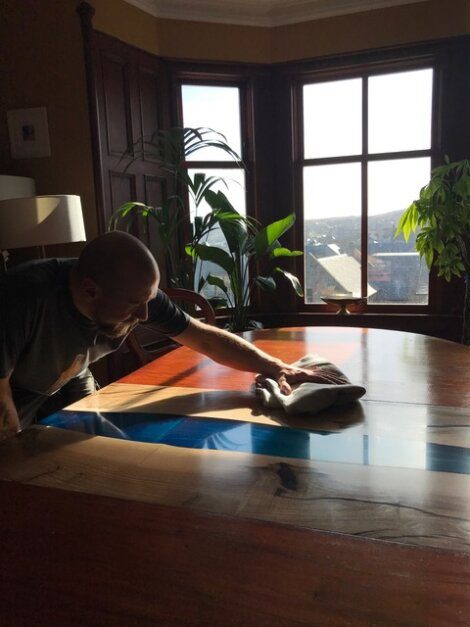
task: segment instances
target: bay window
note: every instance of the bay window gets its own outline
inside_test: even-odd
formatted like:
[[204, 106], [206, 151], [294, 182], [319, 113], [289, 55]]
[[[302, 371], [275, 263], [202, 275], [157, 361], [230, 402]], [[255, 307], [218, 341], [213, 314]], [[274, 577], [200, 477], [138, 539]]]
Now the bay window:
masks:
[[322, 296], [341, 294], [365, 298], [368, 305], [401, 305], [424, 306], [428, 304], [428, 270], [414, 249], [414, 236], [407, 242], [394, 236], [400, 215], [418, 195], [420, 188], [429, 181], [432, 153], [433, 70], [430, 66], [402, 71], [365, 72], [351, 77], [303, 81], [297, 87], [297, 97], [301, 105], [297, 137], [302, 186], [301, 194], [303, 225], [305, 305], [320, 305]]
[[[212, 129], [222, 134], [225, 141], [242, 158], [242, 141], [241, 88], [237, 85], [192, 84], [183, 82], [181, 86], [181, 98], [182, 126], [196, 128], [204, 127]], [[221, 179], [212, 188], [214, 192], [222, 191], [240, 214], [246, 215], [246, 190], [245, 172], [241, 165], [241, 161], [237, 163], [227, 154], [215, 148], [203, 148], [188, 157], [188, 173], [192, 178], [197, 173], [202, 173], [208, 177], [215, 177]], [[210, 274], [224, 280], [229, 288], [227, 276], [220, 267], [207, 261], [199, 261], [196, 266], [195, 277], [195, 289], [198, 289], [201, 278]], [[225, 238], [219, 227], [207, 235], [203, 243], [221, 248], [226, 248]], [[197, 208], [192, 198], [189, 204], [191, 224], [196, 216], [203, 217], [210, 211], [209, 205], [203, 200]], [[220, 297], [222, 292], [213, 285], [205, 284], [200, 292], [207, 298]]]

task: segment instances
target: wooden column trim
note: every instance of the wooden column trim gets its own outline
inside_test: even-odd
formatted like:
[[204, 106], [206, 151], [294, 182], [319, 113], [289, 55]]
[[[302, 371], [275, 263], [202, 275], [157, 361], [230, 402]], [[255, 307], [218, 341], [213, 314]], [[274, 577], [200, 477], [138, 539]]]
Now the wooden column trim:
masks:
[[107, 230], [107, 226], [104, 222], [104, 207], [103, 184], [100, 157], [98, 121], [98, 109], [95, 70], [93, 61], [94, 49], [94, 32], [92, 21], [95, 14], [95, 8], [86, 1], [79, 3], [76, 10], [81, 22], [87, 90], [88, 101], [89, 119], [91, 138], [95, 196], [96, 210], [98, 229], [98, 233], [101, 234]]

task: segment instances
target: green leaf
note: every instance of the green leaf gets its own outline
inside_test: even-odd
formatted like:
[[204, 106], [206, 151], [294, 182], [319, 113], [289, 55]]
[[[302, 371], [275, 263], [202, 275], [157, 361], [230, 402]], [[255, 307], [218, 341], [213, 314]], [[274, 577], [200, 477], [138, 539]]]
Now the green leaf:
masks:
[[185, 247], [186, 252], [194, 258], [195, 257], [205, 261], [209, 261], [221, 267], [229, 274], [232, 272], [234, 266], [233, 261], [229, 254], [224, 250], [220, 248], [206, 245], [204, 244], [197, 244], [191, 245]]
[[408, 241], [412, 229], [412, 225], [416, 222], [417, 218], [416, 213], [416, 206], [413, 202], [405, 211], [401, 216], [398, 223], [395, 233], [395, 238], [402, 232], [405, 240]]
[[424, 249], [424, 253], [426, 264], [429, 270], [432, 266], [432, 265], [434, 257], [434, 253], [433, 248], [428, 246]]
[[206, 201], [213, 210], [221, 210], [226, 211], [230, 213], [237, 213], [236, 211], [226, 196], [221, 191], [215, 192], [212, 190], [207, 190], [205, 197]]
[[197, 288], [197, 291], [200, 293], [207, 281], [206, 277], [202, 276], [200, 276]]
[[270, 253], [270, 258], [273, 259], [281, 257], [293, 257], [302, 256], [304, 252], [297, 250], [290, 250], [286, 248], [282, 247], [278, 247], [273, 249]]
[[214, 176], [207, 177], [205, 173], [197, 173], [194, 175], [194, 179], [189, 186], [195, 202], [197, 208], [203, 200], [206, 200], [206, 196], [217, 183], [221, 183], [227, 186], [226, 182], [223, 178]]
[[208, 300], [214, 309], [216, 309], [228, 306], [228, 302], [225, 298], [221, 297], [212, 297], [208, 299]]
[[243, 255], [243, 247], [247, 237], [247, 228], [246, 224], [242, 218], [235, 220], [230, 217], [231, 216], [225, 217], [219, 214], [218, 217], [218, 222], [227, 243], [230, 252], [234, 255], [239, 257]]
[[[224, 136], [210, 128], [187, 128], [176, 127], [168, 129], [155, 131], [152, 135], [141, 138], [134, 144], [130, 162], [126, 167], [144, 156], [156, 162], [161, 169], [175, 174], [181, 179], [185, 179], [185, 162], [190, 155], [204, 148], [210, 147], [218, 149], [227, 154], [241, 166], [243, 165], [239, 155], [228, 145]], [[129, 158], [129, 154], [125, 154], [125, 158]]]
[[225, 238], [230, 252], [234, 255], [240, 256], [243, 252], [242, 248], [246, 240], [249, 224], [249, 220], [235, 210], [228, 199], [223, 192], [219, 191], [216, 193], [211, 190], [209, 190], [204, 197], [213, 210], [212, 214], [214, 219], [220, 227]]
[[209, 284], [217, 287], [227, 294], [228, 292], [228, 288], [224, 281], [219, 277], [212, 275], [209, 274], [207, 277], [207, 283], [210, 283]]
[[198, 258], [197, 257], [197, 255], [193, 245], [189, 244], [188, 244], [184, 247], [187, 255], [188, 255], [194, 259]]
[[145, 204], [141, 202], [140, 202], [130, 201], [132, 202], [127, 202], [120, 206], [118, 210], [118, 211], [121, 215], [123, 217], [127, 216], [135, 207], [141, 207], [145, 209], [149, 209], [149, 207]]
[[275, 267], [275, 271], [283, 275], [291, 284], [295, 292], [299, 297], [303, 297], [304, 293], [300, 282], [296, 276], [290, 273], [279, 267]]
[[195, 237], [199, 237], [202, 232], [202, 228], [203, 222], [201, 217], [199, 216], [195, 216], [194, 221], [194, 233]]
[[271, 291], [271, 292], [276, 290], [276, 285], [275, 280], [271, 277], [269, 277], [259, 276], [255, 278], [255, 283], [256, 283], [263, 289], [267, 291]]
[[257, 258], [259, 258], [264, 254], [269, 251], [270, 247], [289, 229], [291, 228], [295, 221], [295, 214], [291, 213], [286, 217], [270, 224], [259, 231], [255, 237], [254, 242], [254, 246]]

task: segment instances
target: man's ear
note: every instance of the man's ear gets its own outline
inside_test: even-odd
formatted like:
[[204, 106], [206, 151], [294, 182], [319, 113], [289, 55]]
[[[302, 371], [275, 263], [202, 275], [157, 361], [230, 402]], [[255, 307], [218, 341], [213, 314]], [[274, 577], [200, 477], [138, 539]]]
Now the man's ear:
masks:
[[89, 302], [93, 302], [102, 295], [102, 289], [92, 278], [86, 277], [81, 281], [81, 289], [83, 297]]

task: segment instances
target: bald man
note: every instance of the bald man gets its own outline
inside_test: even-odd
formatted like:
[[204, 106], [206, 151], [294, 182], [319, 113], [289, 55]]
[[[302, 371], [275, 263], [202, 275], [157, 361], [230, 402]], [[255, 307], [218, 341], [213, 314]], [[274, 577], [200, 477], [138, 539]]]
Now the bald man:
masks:
[[124, 232], [116, 231], [100, 236], [86, 245], [78, 259], [53, 259], [31, 262], [13, 269], [0, 279], [0, 438], [8, 437], [34, 422], [38, 417], [47, 415], [95, 391], [95, 382], [88, 368], [89, 364], [118, 349], [132, 329], [140, 322], [151, 320], [159, 331], [185, 345], [225, 365], [271, 377], [278, 381], [284, 393], [290, 393], [290, 383], [310, 380], [332, 382], [331, 378], [315, 371], [295, 368], [263, 352], [238, 336], [191, 318], [158, 289], [160, 276], [157, 264], [149, 251], [138, 239]]

